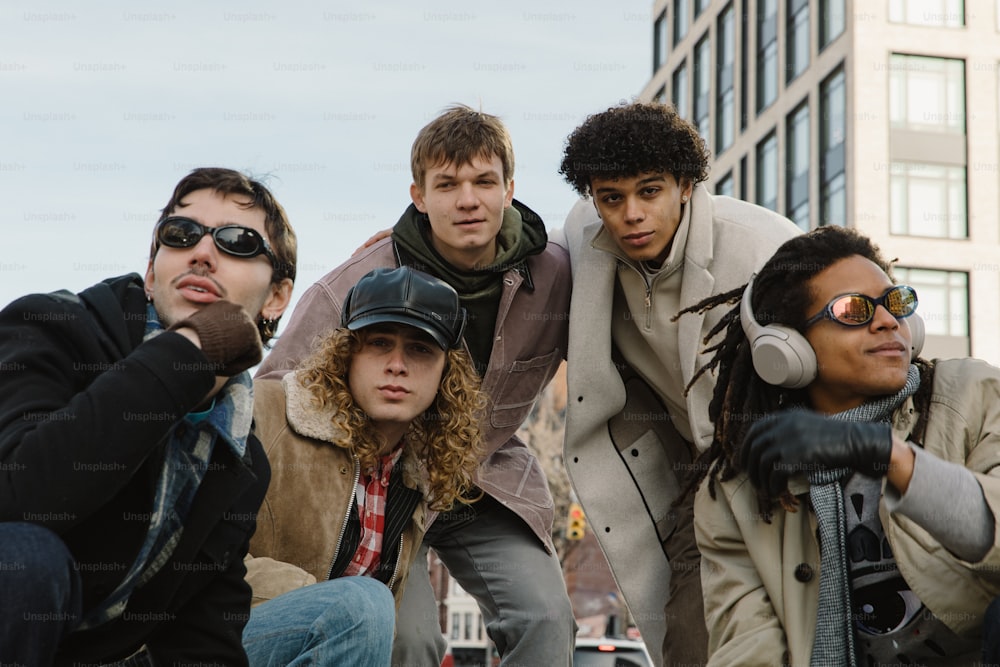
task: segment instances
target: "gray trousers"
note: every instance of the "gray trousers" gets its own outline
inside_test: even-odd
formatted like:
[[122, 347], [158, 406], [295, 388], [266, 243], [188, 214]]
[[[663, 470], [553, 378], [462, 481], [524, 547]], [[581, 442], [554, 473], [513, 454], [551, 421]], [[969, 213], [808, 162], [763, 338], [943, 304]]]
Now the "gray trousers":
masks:
[[496, 645], [503, 666], [526, 665], [569, 667], [572, 663], [576, 627], [558, 559], [554, 554], [548, 554], [539, 540], [519, 517], [491, 497], [484, 496], [480, 501], [451, 512], [441, 513], [429, 530], [411, 569], [398, 613], [392, 663], [396, 667], [426, 667], [440, 665], [446, 646], [439, 624], [437, 607], [429, 579], [426, 559], [428, 547], [432, 547], [460, 585], [477, 600], [486, 624], [486, 632]]

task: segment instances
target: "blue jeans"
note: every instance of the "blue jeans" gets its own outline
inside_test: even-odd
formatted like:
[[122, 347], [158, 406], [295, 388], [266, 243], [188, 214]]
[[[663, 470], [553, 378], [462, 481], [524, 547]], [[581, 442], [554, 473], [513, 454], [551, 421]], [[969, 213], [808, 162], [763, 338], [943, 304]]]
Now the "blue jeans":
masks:
[[82, 598], [80, 577], [71, 554], [61, 539], [47, 528], [32, 523], [0, 522], [0, 589], [2, 596], [0, 603], [0, 658], [6, 664], [41, 666], [51, 665], [60, 643], [81, 620]]
[[462, 588], [476, 598], [486, 624], [486, 631], [500, 653], [503, 666], [522, 665], [552, 667], [568, 667], [572, 664], [576, 626], [558, 558], [548, 553], [530, 528], [513, 512], [491, 497], [485, 495], [480, 501], [440, 515], [427, 533], [409, 573], [398, 616], [392, 664], [406, 667], [440, 665], [446, 646], [440, 627], [437, 606], [430, 584], [427, 563], [427, 548], [432, 547]]
[[382, 583], [369, 577], [351, 576], [321, 582], [289, 592], [253, 608], [243, 634], [243, 642], [251, 667], [285, 667], [324, 666], [389, 667], [395, 618], [395, 602], [390, 590]]

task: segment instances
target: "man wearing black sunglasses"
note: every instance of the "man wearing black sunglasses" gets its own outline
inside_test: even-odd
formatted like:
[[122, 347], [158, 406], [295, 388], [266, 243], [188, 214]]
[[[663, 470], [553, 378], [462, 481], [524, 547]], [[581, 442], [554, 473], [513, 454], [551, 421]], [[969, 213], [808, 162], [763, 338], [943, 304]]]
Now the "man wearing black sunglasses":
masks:
[[295, 273], [296, 239], [282, 208], [265, 187], [234, 170], [196, 169], [178, 183], [156, 226], [145, 279], [136, 274], [110, 278], [76, 295], [67, 291], [22, 297], [0, 313], [0, 470], [4, 476], [0, 494], [0, 659], [24, 665], [102, 664], [112, 665], [248, 664], [240, 639], [251, 605], [243, 560], [270, 474], [260, 443], [251, 432], [252, 386], [247, 370], [260, 360], [262, 341], [269, 339], [289, 300]]

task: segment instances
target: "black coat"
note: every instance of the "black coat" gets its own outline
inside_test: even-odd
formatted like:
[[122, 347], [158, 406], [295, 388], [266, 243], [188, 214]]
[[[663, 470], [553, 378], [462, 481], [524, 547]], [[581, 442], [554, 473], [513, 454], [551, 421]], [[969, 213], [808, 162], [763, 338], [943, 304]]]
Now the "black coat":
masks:
[[[76, 559], [83, 584], [84, 615], [112, 591], [131, 566], [146, 533], [169, 430], [209, 392], [216, 380], [203, 353], [184, 337], [169, 331], [143, 343], [147, 303], [139, 275], [132, 274], [102, 282], [77, 295], [67, 292], [25, 296], [0, 311], [0, 521], [27, 521], [43, 525], [60, 535]], [[125, 656], [146, 643], [158, 665], [205, 664], [246, 665], [240, 637], [249, 613], [250, 590], [244, 581], [243, 559], [271, 473], [259, 442], [252, 434], [242, 461], [226, 446], [217, 446], [184, 525], [182, 537], [170, 559], [148, 583], [134, 591], [123, 616], [101, 626], [72, 634], [61, 644], [58, 663], [105, 662]]]

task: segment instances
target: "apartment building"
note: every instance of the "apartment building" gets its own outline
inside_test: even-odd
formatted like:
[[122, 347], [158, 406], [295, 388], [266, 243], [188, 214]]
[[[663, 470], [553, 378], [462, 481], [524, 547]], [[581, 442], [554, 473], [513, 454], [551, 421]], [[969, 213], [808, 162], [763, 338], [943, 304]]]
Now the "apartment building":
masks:
[[805, 230], [831, 224], [856, 227], [875, 239], [887, 256], [899, 258], [895, 277], [916, 287], [928, 336], [924, 356], [943, 357], [972, 355], [1000, 365], [1000, 116], [1000, 0], [655, 0], [652, 13], [653, 73], [640, 98], [669, 102], [697, 126], [713, 154], [710, 189], [780, 211]]

